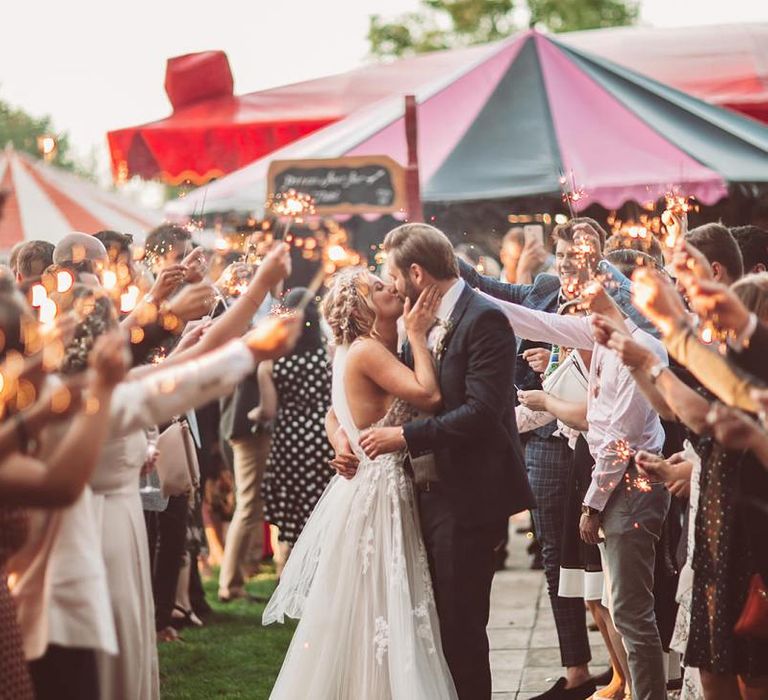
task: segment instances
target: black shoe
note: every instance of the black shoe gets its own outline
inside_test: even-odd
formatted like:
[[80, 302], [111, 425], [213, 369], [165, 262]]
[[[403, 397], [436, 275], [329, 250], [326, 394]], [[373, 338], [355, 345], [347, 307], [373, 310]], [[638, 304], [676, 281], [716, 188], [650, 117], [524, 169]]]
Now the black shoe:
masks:
[[567, 679], [561, 676], [556, 683], [547, 691], [531, 699], [532, 700], [587, 700], [596, 691], [594, 680], [591, 679], [585, 683], [570, 689], [566, 689]]
[[592, 678], [592, 682], [593, 681], [597, 687], [602, 687], [606, 686], [610, 684], [613, 678], [613, 670], [614, 669], [610, 668], [601, 674]]

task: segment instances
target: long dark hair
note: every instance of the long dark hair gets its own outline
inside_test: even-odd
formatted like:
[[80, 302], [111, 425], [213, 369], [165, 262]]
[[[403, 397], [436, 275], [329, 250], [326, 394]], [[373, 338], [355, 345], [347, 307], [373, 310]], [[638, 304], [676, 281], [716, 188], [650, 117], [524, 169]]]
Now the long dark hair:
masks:
[[[324, 346], [324, 337], [320, 325], [320, 315], [316, 301], [313, 298], [306, 307], [304, 311], [304, 326], [300, 337], [291, 355], [299, 354], [319, 349]], [[296, 287], [289, 292], [285, 297], [283, 301], [283, 306], [289, 309], [293, 309], [297, 307], [303, 298], [307, 290], [305, 287]]]

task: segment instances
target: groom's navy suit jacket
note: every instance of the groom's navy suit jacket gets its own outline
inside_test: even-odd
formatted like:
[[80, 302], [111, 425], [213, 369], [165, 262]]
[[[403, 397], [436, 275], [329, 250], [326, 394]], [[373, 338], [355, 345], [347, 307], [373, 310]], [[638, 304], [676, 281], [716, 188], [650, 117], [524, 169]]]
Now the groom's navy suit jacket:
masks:
[[[499, 308], [466, 285], [451, 314], [450, 327], [444, 339], [445, 349], [439, 361], [439, 380], [443, 403], [442, 411], [437, 416], [413, 420], [405, 424], [404, 433], [409, 452], [413, 457], [433, 452], [440, 480], [437, 487], [461, 522], [469, 526], [493, 522], [534, 506], [534, 499], [528, 483], [514, 411], [514, 359], [516, 352], [516, 339], [507, 319]], [[413, 365], [409, 347], [404, 352], [406, 363]]]

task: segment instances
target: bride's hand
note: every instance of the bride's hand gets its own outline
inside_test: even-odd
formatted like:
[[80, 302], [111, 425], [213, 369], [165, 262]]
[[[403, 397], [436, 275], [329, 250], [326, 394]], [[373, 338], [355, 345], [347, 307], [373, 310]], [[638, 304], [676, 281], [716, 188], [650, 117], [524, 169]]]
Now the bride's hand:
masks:
[[329, 461], [332, 468], [336, 470], [338, 474], [347, 479], [353, 478], [360, 462], [354, 453], [347, 435], [343, 428], [339, 426], [331, 441], [336, 453], [334, 459]]
[[418, 337], [426, 337], [435, 322], [437, 311], [443, 296], [436, 286], [432, 285], [422, 291], [416, 303], [411, 307], [410, 298], [405, 301], [403, 318], [406, 331], [411, 338]]

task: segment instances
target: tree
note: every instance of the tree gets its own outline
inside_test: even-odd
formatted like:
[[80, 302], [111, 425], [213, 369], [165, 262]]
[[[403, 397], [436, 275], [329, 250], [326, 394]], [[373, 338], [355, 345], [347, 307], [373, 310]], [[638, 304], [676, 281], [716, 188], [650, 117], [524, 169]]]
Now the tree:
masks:
[[[370, 16], [368, 38], [372, 55], [388, 58], [495, 41], [509, 35], [517, 29], [513, 18], [514, 0], [421, 0], [423, 9], [388, 20], [376, 15]], [[639, 10], [636, 0], [525, 0], [530, 19], [529, 26], [541, 26], [555, 32], [559, 32], [631, 25], [637, 21]]]
[[33, 117], [20, 108], [15, 108], [0, 98], [0, 150], [9, 142], [19, 151], [28, 153], [36, 157], [40, 156], [36, 137], [46, 135], [55, 135], [57, 139], [57, 150], [52, 162], [58, 166], [66, 169], [79, 172], [79, 168], [71, 156], [69, 138], [67, 133], [57, 133], [53, 126], [51, 117], [47, 115], [42, 117]]

